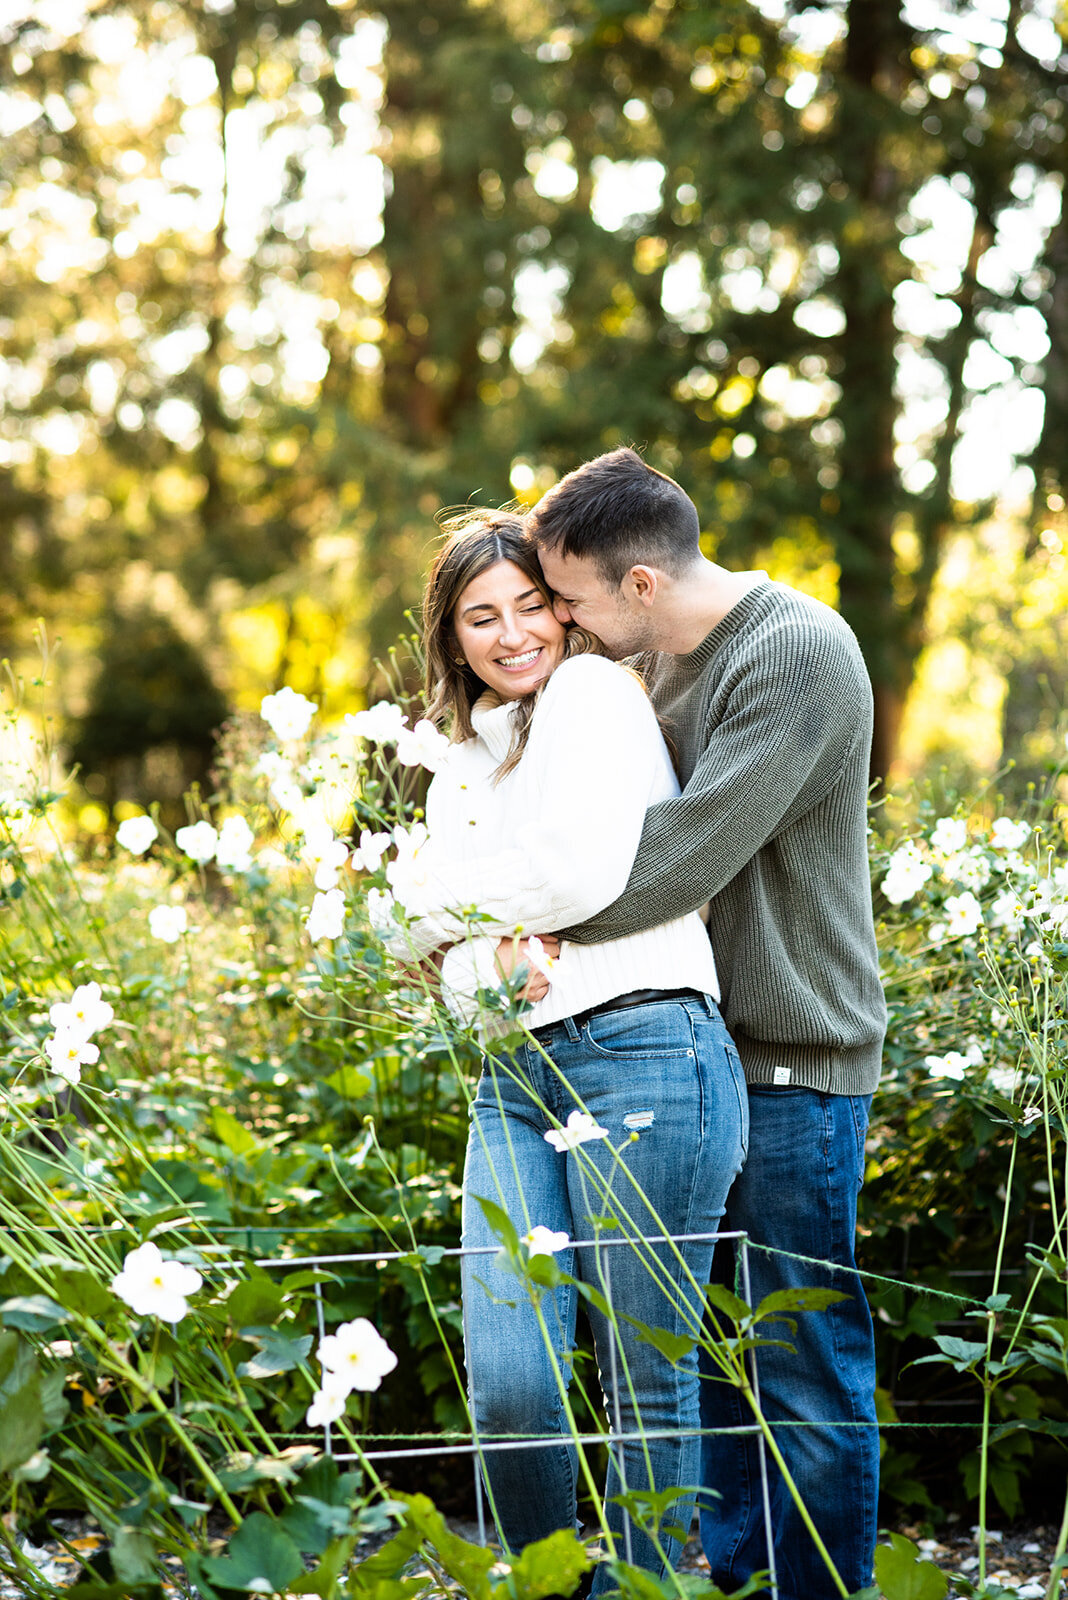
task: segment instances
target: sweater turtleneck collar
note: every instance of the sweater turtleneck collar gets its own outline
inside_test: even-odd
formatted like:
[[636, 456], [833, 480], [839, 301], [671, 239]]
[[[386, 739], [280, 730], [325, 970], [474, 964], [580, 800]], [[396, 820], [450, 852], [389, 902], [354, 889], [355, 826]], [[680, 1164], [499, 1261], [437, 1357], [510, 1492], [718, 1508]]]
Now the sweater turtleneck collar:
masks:
[[476, 735], [485, 745], [498, 764], [506, 759], [513, 746], [515, 734], [513, 714], [519, 702], [514, 700], [501, 703], [495, 694], [487, 690], [475, 703], [471, 710], [471, 721]]

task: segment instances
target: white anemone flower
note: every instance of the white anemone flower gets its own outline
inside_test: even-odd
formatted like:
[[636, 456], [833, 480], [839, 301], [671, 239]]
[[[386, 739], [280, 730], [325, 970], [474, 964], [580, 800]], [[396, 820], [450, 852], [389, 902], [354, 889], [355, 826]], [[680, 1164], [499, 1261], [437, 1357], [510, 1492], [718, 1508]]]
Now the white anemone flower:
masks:
[[125, 849], [136, 855], [142, 854], [148, 849], [158, 836], [158, 827], [152, 818], [144, 813], [127, 819], [121, 823], [116, 832], [116, 842]]
[[148, 918], [150, 934], [163, 942], [171, 944], [175, 943], [188, 931], [188, 920], [185, 906], [158, 905], [151, 910]]
[[255, 842], [254, 832], [244, 817], [236, 814], [227, 817], [223, 822], [219, 831], [216, 852], [216, 864], [223, 869], [238, 872], [249, 872], [253, 866], [252, 848]]
[[411, 917], [427, 916], [442, 907], [441, 887], [436, 881], [434, 856], [426, 825], [417, 822], [409, 829], [398, 825], [393, 832], [393, 839], [396, 846], [396, 858], [386, 866], [386, 877], [396, 900]]
[[946, 937], [965, 937], [974, 934], [983, 922], [982, 909], [979, 902], [971, 891], [966, 891], [960, 895], [948, 897], [945, 903]]
[[213, 826], [204, 819], [194, 824], [179, 828], [175, 834], [175, 842], [182, 851], [199, 865], [204, 865], [214, 859], [217, 850], [219, 835]]
[[385, 832], [373, 832], [364, 828], [360, 835], [359, 847], [352, 854], [352, 864], [355, 869], [375, 873], [381, 865], [382, 859], [391, 844], [391, 835]]
[[930, 834], [930, 842], [933, 848], [946, 855], [951, 855], [963, 849], [967, 842], [967, 824], [964, 819], [948, 818], [940, 818]]
[[992, 825], [989, 840], [991, 848], [1013, 852], [1021, 850], [1031, 835], [1031, 825], [1025, 821], [1015, 821], [1005, 815], [996, 819]]
[[585, 1143], [609, 1137], [609, 1130], [597, 1124], [595, 1119], [587, 1112], [576, 1110], [570, 1113], [564, 1129], [551, 1129], [545, 1132], [543, 1138], [561, 1153], [571, 1150]]
[[99, 1058], [99, 1048], [80, 1033], [67, 1030], [60, 1030], [47, 1040], [44, 1048], [54, 1071], [73, 1087], [81, 1081], [81, 1065], [94, 1064]]
[[892, 904], [900, 904], [913, 897], [932, 875], [932, 867], [922, 856], [914, 842], [908, 841], [893, 852], [889, 859], [887, 872], [880, 885], [882, 893]]
[[319, 1343], [318, 1358], [326, 1372], [334, 1374], [351, 1388], [366, 1391], [376, 1390], [384, 1377], [398, 1365], [397, 1357], [369, 1320], [361, 1317], [339, 1325], [334, 1334], [324, 1337]]
[[536, 971], [551, 982], [553, 970], [557, 964], [558, 959], [547, 955], [542, 940], [537, 936], [531, 936], [527, 941], [527, 962]]
[[943, 862], [943, 872], [946, 878], [952, 881], [961, 883], [967, 888], [975, 890], [982, 887], [989, 881], [991, 874], [991, 864], [986, 855], [977, 847], [972, 848], [952, 854]]
[[178, 1323], [189, 1311], [187, 1297], [199, 1290], [202, 1284], [201, 1273], [175, 1260], [165, 1261], [156, 1245], [149, 1242], [127, 1254], [121, 1271], [112, 1281], [111, 1288], [138, 1316], [155, 1316], [166, 1322]]
[[269, 725], [277, 738], [283, 742], [297, 740], [303, 737], [318, 709], [318, 704], [287, 686], [276, 693], [265, 696], [261, 702], [260, 715]]
[[449, 748], [450, 740], [428, 719], [420, 719], [410, 731], [402, 729], [397, 738], [397, 760], [405, 766], [422, 766], [432, 773], [437, 771]]
[[344, 1415], [348, 1396], [352, 1391], [352, 1386], [344, 1374], [325, 1372], [321, 1386], [316, 1392], [306, 1414], [306, 1425], [310, 1427], [320, 1427], [337, 1421]]
[[924, 1063], [931, 1078], [962, 1081], [970, 1063], [968, 1057], [961, 1052], [951, 1051], [944, 1056], [930, 1055], [924, 1057]]
[[526, 1246], [530, 1257], [541, 1255], [551, 1256], [570, 1245], [569, 1235], [564, 1231], [554, 1231], [542, 1225], [534, 1225], [522, 1239], [522, 1243]]
[[306, 932], [313, 944], [325, 939], [334, 940], [342, 935], [346, 910], [344, 895], [341, 889], [335, 888], [315, 894], [305, 922]]
[[1026, 910], [1023, 900], [1015, 890], [1009, 889], [998, 896], [992, 904], [990, 916], [991, 926], [995, 928], [1004, 928], [1011, 932], [1018, 932], [1024, 925]]
[[95, 1033], [110, 1025], [114, 1017], [114, 1008], [101, 998], [102, 991], [99, 983], [94, 981], [77, 987], [68, 1002], [61, 1002], [52, 1006], [49, 1013], [49, 1019], [54, 1029], [58, 1032], [66, 1031], [88, 1039]]
[[321, 821], [308, 821], [304, 828], [304, 843], [301, 853], [305, 864], [314, 871], [314, 882], [317, 889], [325, 891], [337, 888], [339, 869], [348, 861], [348, 846], [336, 837], [330, 825]]
[[344, 725], [347, 731], [356, 738], [378, 744], [393, 743], [397, 741], [407, 722], [407, 717], [399, 705], [383, 700], [366, 710], [346, 715]]

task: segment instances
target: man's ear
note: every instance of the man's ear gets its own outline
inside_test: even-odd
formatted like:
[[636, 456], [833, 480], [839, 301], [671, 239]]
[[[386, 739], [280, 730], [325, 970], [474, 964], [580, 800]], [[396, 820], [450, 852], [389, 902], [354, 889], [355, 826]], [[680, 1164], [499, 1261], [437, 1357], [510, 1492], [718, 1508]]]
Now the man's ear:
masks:
[[662, 576], [655, 567], [636, 565], [631, 568], [622, 581], [622, 592], [626, 598], [633, 599], [646, 608], [650, 607], [656, 599], [661, 583]]

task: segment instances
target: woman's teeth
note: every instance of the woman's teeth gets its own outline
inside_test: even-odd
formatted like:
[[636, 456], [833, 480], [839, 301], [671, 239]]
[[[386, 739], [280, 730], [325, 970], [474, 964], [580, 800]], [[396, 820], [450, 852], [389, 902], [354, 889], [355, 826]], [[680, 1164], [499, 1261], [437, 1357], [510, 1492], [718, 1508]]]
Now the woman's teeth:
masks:
[[518, 668], [530, 664], [536, 659], [540, 652], [540, 648], [526, 652], [522, 655], [498, 658], [498, 663], [506, 668]]

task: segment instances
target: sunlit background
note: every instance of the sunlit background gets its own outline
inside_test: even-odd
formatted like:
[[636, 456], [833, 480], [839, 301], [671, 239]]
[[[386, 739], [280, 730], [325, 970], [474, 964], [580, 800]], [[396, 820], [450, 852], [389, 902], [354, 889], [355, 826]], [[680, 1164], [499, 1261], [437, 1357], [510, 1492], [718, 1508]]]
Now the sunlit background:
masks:
[[[425, 5], [229, 0], [0, 0], [0, 231], [0, 650], [27, 680], [39, 676], [39, 628], [54, 646], [47, 703], [63, 760], [82, 766], [74, 796], [86, 827], [103, 828], [130, 803], [172, 798], [210, 770], [213, 728], [286, 681], [338, 715], [363, 703], [418, 594], [440, 506], [535, 499], [582, 458], [627, 441], [681, 480], [700, 506], [708, 552], [732, 567], [759, 566], [841, 608], [861, 637], [878, 696], [877, 772], [898, 781], [945, 768], [952, 779], [1015, 769], [1022, 783], [1065, 753], [1065, 474], [1068, 461], [1068, 222], [1062, 212], [1068, 107], [1068, 22], [1059, 0], [863, 0], [815, 5], [439, 0]], [[9, 734], [0, 788], [17, 784], [20, 757]]]

